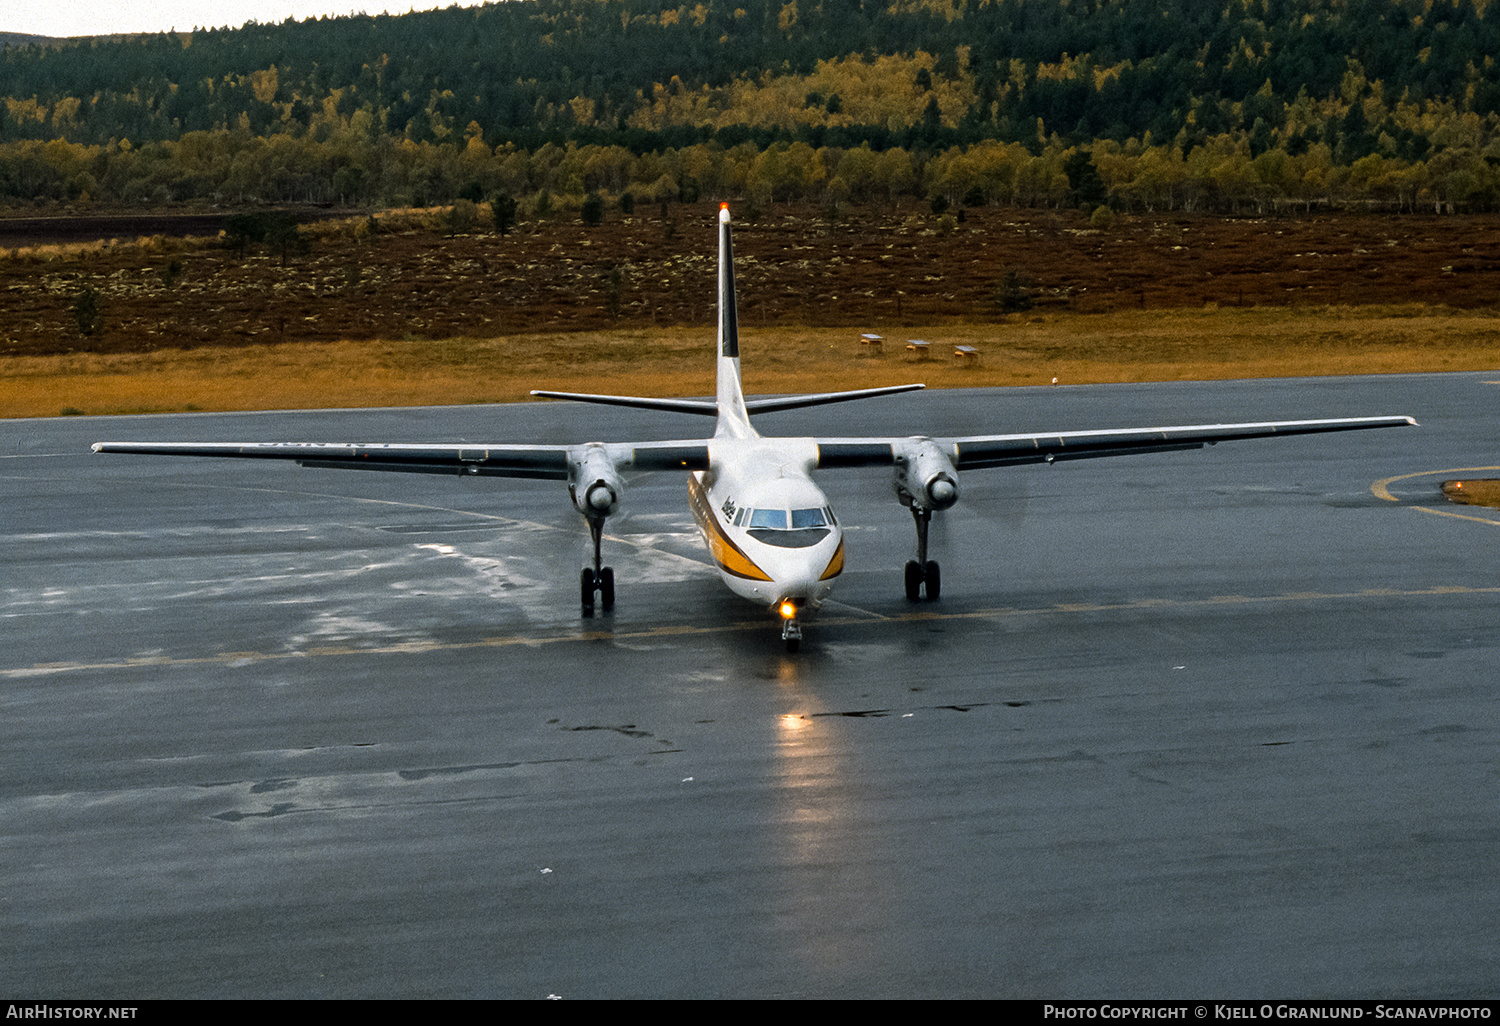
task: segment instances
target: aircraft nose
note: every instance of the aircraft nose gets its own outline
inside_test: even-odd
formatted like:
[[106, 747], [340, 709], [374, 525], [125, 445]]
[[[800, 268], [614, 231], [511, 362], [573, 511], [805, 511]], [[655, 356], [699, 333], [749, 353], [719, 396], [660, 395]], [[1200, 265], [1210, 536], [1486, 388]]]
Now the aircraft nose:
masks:
[[775, 583], [779, 594], [779, 601], [794, 601], [800, 606], [812, 599], [819, 597], [821, 592], [827, 590], [828, 582], [819, 581], [816, 576], [809, 574], [795, 574], [777, 578]]

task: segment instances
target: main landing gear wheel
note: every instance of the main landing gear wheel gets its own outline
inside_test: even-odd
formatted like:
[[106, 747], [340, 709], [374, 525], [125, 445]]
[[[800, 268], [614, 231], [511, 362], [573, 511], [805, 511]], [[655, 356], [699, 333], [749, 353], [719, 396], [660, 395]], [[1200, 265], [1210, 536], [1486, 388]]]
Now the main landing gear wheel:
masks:
[[585, 617], [592, 617], [595, 609], [595, 596], [597, 592], [599, 608], [606, 613], [612, 612], [615, 601], [615, 585], [613, 568], [601, 565], [602, 518], [597, 520], [591, 519], [589, 523], [594, 553], [594, 566], [582, 568], [580, 579], [581, 614]]
[[602, 567], [597, 573], [588, 567], [581, 570], [580, 581], [581, 605], [582, 616], [591, 617], [596, 607], [595, 595], [598, 595], [598, 605], [602, 612], [608, 613], [612, 611], [615, 601], [614, 573], [612, 567]]
[[905, 564], [905, 590], [908, 601], [919, 602], [924, 585], [928, 600], [936, 600], [940, 597], [941, 585], [940, 569], [937, 561], [929, 561], [924, 564], [913, 560]]

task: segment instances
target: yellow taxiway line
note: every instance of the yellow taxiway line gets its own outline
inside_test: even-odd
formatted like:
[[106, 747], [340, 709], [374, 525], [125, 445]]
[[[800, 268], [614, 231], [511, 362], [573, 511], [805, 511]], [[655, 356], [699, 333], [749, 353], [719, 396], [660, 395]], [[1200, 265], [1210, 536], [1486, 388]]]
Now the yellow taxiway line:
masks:
[[[1388, 477], [1374, 482], [1369, 488], [1376, 497], [1386, 501], [1397, 503], [1402, 501], [1390, 492], [1389, 487], [1392, 483], [1418, 477], [1443, 477], [1500, 471], [1500, 466], [1487, 466], [1416, 472]], [[1500, 513], [1488, 516], [1471, 513], [1460, 513], [1456, 511], [1426, 506], [1409, 505], [1408, 508], [1436, 515], [1500, 526]]]

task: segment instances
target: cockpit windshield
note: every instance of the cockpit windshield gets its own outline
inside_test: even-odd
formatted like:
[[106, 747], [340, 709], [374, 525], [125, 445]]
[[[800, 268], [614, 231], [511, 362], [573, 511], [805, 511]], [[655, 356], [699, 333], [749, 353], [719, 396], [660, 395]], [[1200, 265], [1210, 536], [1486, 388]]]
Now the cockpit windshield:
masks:
[[789, 548], [809, 547], [816, 544], [829, 534], [834, 521], [831, 510], [825, 506], [789, 510], [749, 508], [741, 508], [734, 517], [734, 525], [746, 527], [752, 537], [766, 544]]
[[752, 528], [781, 529], [786, 529], [788, 525], [788, 512], [784, 510], [766, 509], [754, 509], [750, 511], [748, 526]]

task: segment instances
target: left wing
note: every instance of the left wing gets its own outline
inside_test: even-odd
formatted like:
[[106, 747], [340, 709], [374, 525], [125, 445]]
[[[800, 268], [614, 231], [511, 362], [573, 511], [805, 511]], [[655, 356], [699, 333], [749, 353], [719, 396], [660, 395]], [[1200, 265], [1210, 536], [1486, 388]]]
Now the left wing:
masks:
[[1403, 416], [1378, 417], [1078, 431], [1065, 433], [989, 435], [931, 439], [912, 438], [818, 439], [818, 468], [888, 465], [899, 461], [917, 442], [932, 445], [957, 469], [974, 469], [1202, 448], [1222, 441], [1417, 425], [1414, 419]]
[[574, 445], [394, 444], [292, 443], [191, 443], [97, 442], [92, 447], [94, 452], [151, 455], [194, 456], [284, 460], [306, 467], [567, 480], [571, 469], [588, 451], [601, 447], [618, 470], [702, 470], [708, 467], [708, 442], [702, 439], [660, 442]]

